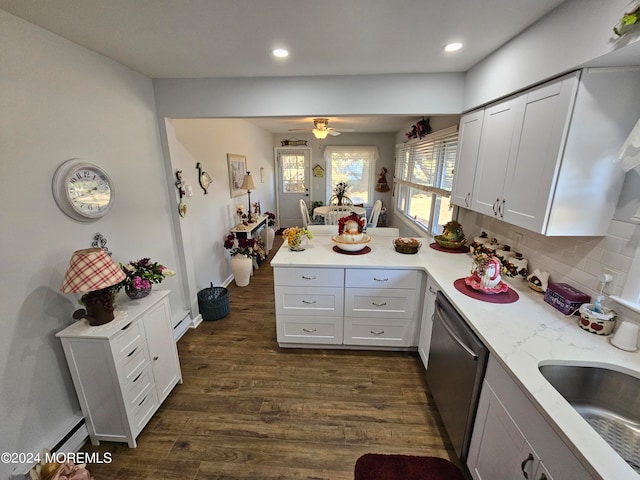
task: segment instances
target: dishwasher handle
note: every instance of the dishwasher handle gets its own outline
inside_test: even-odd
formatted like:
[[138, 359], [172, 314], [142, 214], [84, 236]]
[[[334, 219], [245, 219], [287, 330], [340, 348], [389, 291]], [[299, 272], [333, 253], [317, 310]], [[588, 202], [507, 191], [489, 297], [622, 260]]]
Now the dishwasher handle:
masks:
[[438, 302], [436, 302], [436, 312], [431, 319], [436, 320], [433, 317], [437, 316], [443, 326], [449, 335], [473, 360], [478, 360], [479, 356], [460, 339], [452, 329], [450, 325], [447, 322], [446, 316], [438, 313], [443, 313], [442, 309]]

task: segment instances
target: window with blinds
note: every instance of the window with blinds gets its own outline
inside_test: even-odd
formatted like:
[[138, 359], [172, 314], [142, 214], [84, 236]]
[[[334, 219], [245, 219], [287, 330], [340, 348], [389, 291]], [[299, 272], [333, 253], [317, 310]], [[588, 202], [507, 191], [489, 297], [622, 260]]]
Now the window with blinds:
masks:
[[422, 139], [407, 142], [396, 146], [396, 166], [394, 180], [396, 195], [396, 210], [421, 228], [435, 234], [441, 233], [441, 226], [451, 219], [451, 210], [449, 200], [453, 182], [453, 174], [455, 165], [458, 137], [457, 127], [452, 127], [428, 135]]

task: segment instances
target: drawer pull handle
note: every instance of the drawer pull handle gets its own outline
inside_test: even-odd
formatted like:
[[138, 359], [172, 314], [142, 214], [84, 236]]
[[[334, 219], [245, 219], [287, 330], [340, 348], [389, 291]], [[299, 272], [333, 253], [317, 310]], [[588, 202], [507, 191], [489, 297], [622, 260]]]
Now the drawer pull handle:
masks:
[[521, 468], [523, 475], [525, 479], [529, 478], [528, 475], [525, 470], [527, 463], [532, 462], [533, 462], [534, 458], [532, 453], [529, 453], [528, 457], [521, 463]]
[[126, 330], [132, 325], [133, 321], [129, 322], [128, 324], [121, 328], [121, 332], [122, 331]]
[[148, 395], [137, 405], [140, 406], [145, 402], [148, 397]]
[[386, 282], [390, 280], [387, 278], [382, 278], [384, 279], [374, 277], [374, 281], [381, 282]]
[[434, 294], [435, 295], [437, 293], [433, 288], [431, 285], [428, 288], [430, 293]]
[[132, 382], [133, 383], [137, 382], [137, 381], [141, 376], [143, 372], [140, 372], [138, 375]]
[[310, 277], [302, 275], [302, 279], [307, 280], [314, 280], [317, 278], [314, 276]]
[[318, 330], [314, 329], [310, 329], [305, 328], [301, 329], [306, 333], [314, 333]]
[[372, 330], [369, 332], [373, 335], [377, 336], [381, 335], [385, 333], [385, 331], [374, 331]]
[[312, 301], [302, 300], [302, 303], [311, 305], [316, 303], [315, 299], [314, 301]]
[[380, 303], [372, 302], [372, 305], [379, 307], [386, 306], [387, 304], [387, 302]]
[[127, 356], [128, 357], [130, 357], [137, 351], [138, 347], [135, 348], [135, 349], [130, 352]]

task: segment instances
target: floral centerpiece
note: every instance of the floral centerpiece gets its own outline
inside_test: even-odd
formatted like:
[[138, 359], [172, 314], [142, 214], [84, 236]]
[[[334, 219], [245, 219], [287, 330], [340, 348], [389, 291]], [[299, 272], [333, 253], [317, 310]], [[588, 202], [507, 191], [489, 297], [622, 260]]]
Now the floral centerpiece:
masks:
[[242, 255], [249, 257], [253, 257], [255, 253], [256, 240], [252, 238], [243, 238], [237, 237], [231, 232], [225, 239], [224, 243], [224, 247], [229, 250], [231, 256]]
[[348, 199], [347, 195], [346, 195], [350, 187], [347, 182], [341, 182], [337, 183], [333, 190], [334, 196], [337, 200], [339, 206], [343, 204], [343, 200], [346, 198]]
[[275, 226], [276, 222], [276, 215], [273, 213], [268, 211], [264, 213], [267, 218], [267, 223], [269, 227], [271, 227]]
[[124, 265], [120, 262], [120, 267], [126, 276], [125, 280], [116, 286], [117, 289], [124, 288], [127, 295], [131, 298], [142, 298], [148, 295], [152, 287], [152, 283], [160, 284], [166, 277], [176, 275], [175, 271], [169, 269], [165, 266], [157, 262], [153, 262], [148, 258], [143, 258], [136, 261], [131, 261]]
[[312, 238], [312, 234], [308, 229], [299, 227], [291, 227], [284, 230], [283, 235], [284, 239], [286, 240], [290, 250], [299, 251], [303, 251], [306, 247], [307, 241]]

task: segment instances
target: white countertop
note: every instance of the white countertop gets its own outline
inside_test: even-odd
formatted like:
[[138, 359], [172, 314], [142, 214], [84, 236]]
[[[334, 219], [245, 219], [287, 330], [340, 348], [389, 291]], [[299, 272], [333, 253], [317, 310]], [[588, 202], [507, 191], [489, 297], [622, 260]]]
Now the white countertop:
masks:
[[429, 247], [431, 239], [421, 237], [422, 247], [417, 255], [406, 255], [395, 252], [390, 237], [374, 237], [369, 244], [372, 252], [362, 255], [346, 255], [334, 252], [330, 236], [314, 235], [309, 248], [301, 252], [291, 252], [284, 244], [271, 261], [273, 267], [303, 267], [408, 268], [425, 270], [436, 282], [492, 353], [512, 376], [538, 409], [593, 475], [608, 480], [639, 479], [640, 477], [588, 424], [547, 381], [538, 370], [539, 364], [554, 363], [575, 364], [606, 367], [640, 377], [640, 352], [631, 353], [620, 350], [609, 344], [608, 337], [595, 335], [579, 328], [576, 316], [568, 318], [543, 301], [543, 295], [530, 289], [522, 279], [504, 279], [519, 295], [519, 300], [510, 304], [487, 303], [464, 295], [453, 287], [454, 280], [469, 275], [472, 262], [472, 254], [455, 254], [440, 252]]

